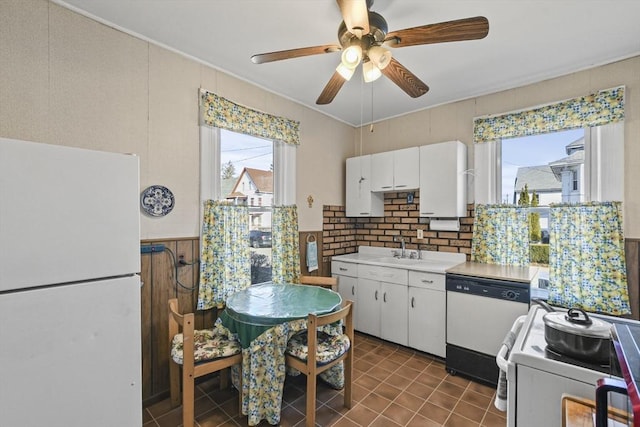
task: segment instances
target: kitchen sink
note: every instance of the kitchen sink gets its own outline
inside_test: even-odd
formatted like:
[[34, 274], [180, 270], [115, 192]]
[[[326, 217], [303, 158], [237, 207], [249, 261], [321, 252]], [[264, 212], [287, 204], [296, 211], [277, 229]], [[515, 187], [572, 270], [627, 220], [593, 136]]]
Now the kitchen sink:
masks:
[[414, 265], [419, 263], [423, 260], [407, 258], [386, 257], [382, 257], [380, 258], [376, 258], [370, 261], [375, 262], [377, 262], [390, 264], [409, 265]]

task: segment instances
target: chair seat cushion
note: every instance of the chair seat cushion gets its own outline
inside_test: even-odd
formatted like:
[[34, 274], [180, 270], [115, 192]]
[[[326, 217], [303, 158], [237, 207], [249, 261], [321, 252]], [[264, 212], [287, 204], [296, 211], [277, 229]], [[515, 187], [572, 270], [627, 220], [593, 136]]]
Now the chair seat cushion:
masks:
[[[338, 358], [348, 351], [350, 347], [350, 341], [347, 335], [342, 334], [336, 335], [330, 335], [324, 332], [319, 331], [317, 348], [316, 361], [317, 365], [324, 365]], [[286, 353], [303, 361], [308, 359], [307, 330], [302, 333], [295, 335], [288, 341]]]
[[[194, 330], [194, 353], [195, 363], [201, 362], [209, 360], [231, 356], [241, 352], [241, 347], [239, 342], [234, 340], [230, 340], [224, 335], [217, 334], [212, 330]], [[183, 364], [183, 334], [180, 333], [175, 335], [172, 341], [171, 356], [174, 361], [179, 364]]]

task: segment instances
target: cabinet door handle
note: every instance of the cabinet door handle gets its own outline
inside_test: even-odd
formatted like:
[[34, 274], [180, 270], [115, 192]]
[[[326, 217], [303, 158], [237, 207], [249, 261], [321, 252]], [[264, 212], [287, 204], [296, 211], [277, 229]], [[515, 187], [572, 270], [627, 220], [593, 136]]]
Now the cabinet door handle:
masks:
[[360, 212], [360, 215], [369, 215], [369, 212]]
[[407, 185], [403, 184], [399, 185], [394, 186], [397, 188], [400, 188], [407, 187]]
[[375, 296], [374, 297], [377, 302], [378, 298], [378, 292], [376, 289], [375, 294]]
[[383, 302], [387, 303], [386, 302], [386, 292], [384, 292], [383, 295]]
[[432, 215], [435, 213], [433, 212], [420, 212], [420, 214], [425, 215]]
[[382, 186], [380, 187], [385, 189], [388, 188], [392, 188], [392, 186]]
[[343, 267], [339, 267], [339, 270], [342, 271], [348, 271], [348, 269]]
[[422, 279], [421, 281], [424, 283], [432, 284], [435, 282], [432, 280]]
[[415, 297], [412, 297], [411, 300], [411, 307], [414, 308], [415, 306], [414, 301], [415, 303]]
[[352, 286], [352, 290], [350, 291], [352, 291], [352, 295], [356, 296], [355, 295], [355, 288], [356, 287]]

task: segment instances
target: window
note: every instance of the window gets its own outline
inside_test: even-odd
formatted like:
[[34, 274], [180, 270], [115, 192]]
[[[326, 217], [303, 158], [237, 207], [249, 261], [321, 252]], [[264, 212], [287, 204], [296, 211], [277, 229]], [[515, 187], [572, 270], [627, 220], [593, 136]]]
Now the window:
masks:
[[[539, 198], [539, 206], [547, 206], [551, 203], [560, 203], [572, 192], [578, 190], [577, 183], [575, 189], [573, 180], [577, 175], [577, 169], [584, 165], [584, 154], [585, 134], [583, 129], [572, 130], [518, 138], [503, 139], [501, 145], [502, 203], [517, 204], [521, 193], [526, 186], [530, 196], [535, 192]], [[567, 185], [562, 185], [565, 180]]]
[[[253, 137], [209, 126], [201, 126], [201, 200], [211, 199], [218, 200], [225, 199], [247, 204], [251, 203], [251, 195], [247, 192], [251, 174], [241, 177], [244, 190], [233, 194], [233, 189], [245, 168], [262, 170], [269, 179], [267, 186], [268, 194], [254, 195], [254, 202], [250, 209], [249, 227], [254, 237], [252, 244], [250, 235], [252, 274], [252, 284], [264, 281], [267, 273], [271, 275], [271, 206], [295, 204], [296, 145]], [[255, 197], [262, 197], [262, 206], [255, 206]], [[258, 241], [258, 230], [263, 237]], [[260, 184], [255, 190], [260, 190]]]
[[224, 130], [220, 130], [220, 151], [222, 195], [228, 194], [227, 198], [248, 201], [250, 231], [249, 242], [251, 249], [251, 274], [252, 284], [271, 281], [271, 211], [273, 196], [273, 173], [269, 167], [273, 162], [273, 142], [264, 139]]
[[623, 193], [623, 123], [617, 123], [598, 127], [583, 129], [577, 129], [523, 137], [502, 139], [498, 144], [496, 167], [500, 166], [495, 175], [501, 179], [500, 203], [531, 206], [530, 219], [530, 258], [532, 263], [544, 266], [548, 264], [549, 222], [549, 204], [554, 203], [575, 203], [589, 201], [621, 201]]
[[[520, 138], [507, 138], [493, 142], [474, 144], [474, 181], [475, 203], [491, 204], [496, 203], [504, 203], [517, 204], [518, 194], [528, 179], [523, 174], [527, 171], [533, 176], [550, 178], [553, 173], [557, 182], [566, 183], [566, 188], [552, 191], [539, 191], [540, 205], [546, 205], [550, 203], [584, 201], [622, 201], [624, 193], [624, 122], [610, 124], [591, 128], [557, 132]], [[533, 168], [528, 170], [522, 169], [518, 184], [516, 180], [519, 168]], [[575, 141], [577, 146], [566, 147]], [[584, 140], [579, 140], [580, 134], [584, 134]], [[535, 189], [530, 183], [529, 190]]]
[[503, 139], [501, 143], [501, 153], [502, 203], [530, 206], [529, 220], [530, 262], [540, 266], [548, 266], [549, 258], [548, 244], [549, 240], [549, 204], [566, 201], [581, 193], [577, 187], [574, 188], [574, 179], [577, 175], [577, 169], [584, 165], [584, 155], [585, 133], [583, 129], [577, 129], [532, 136]]
[[[515, 188], [510, 192], [505, 191], [502, 185], [504, 170], [509, 167], [509, 161], [502, 148], [517, 138], [533, 135], [547, 138], [569, 129], [584, 128], [584, 138], [565, 145], [565, 157], [551, 162], [537, 169], [532, 165], [522, 165], [530, 169], [531, 176], [540, 175], [550, 169], [560, 187], [561, 205], [550, 208], [550, 214], [559, 221], [553, 223], [551, 233], [553, 257], [550, 267], [550, 298], [558, 303], [567, 304], [567, 297], [582, 297], [572, 292], [584, 293], [590, 296], [581, 302], [593, 308], [588, 298], [602, 299], [604, 293], [621, 297], [607, 302], [607, 313], [624, 312], [609, 304], [617, 301], [624, 302], [626, 293], [626, 276], [616, 274], [614, 264], [591, 255], [597, 252], [590, 247], [592, 240], [585, 240], [581, 230], [586, 227], [589, 233], [602, 233], [611, 235], [616, 259], [624, 259], [624, 247], [620, 243], [621, 222], [598, 221], [599, 218], [619, 218], [624, 192], [624, 86], [614, 88], [601, 90], [588, 95], [530, 109], [497, 115], [488, 115], [474, 119], [474, 185], [476, 205], [482, 205], [508, 202], [512, 193], [511, 203], [519, 203], [533, 208], [512, 210], [526, 214], [518, 221], [529, 221], [530, 243], [521, 238], [509, 244], [521, 250], [524, 245], [531, 250], [536, 246], [539, 259], [530, 254], [529, 259], [544, 263], [545, 234], [541, 228], [544, 224], [544, 209], [539, 206], [542, 195], [530, 193], [525, 179], [520, 179], [520, 193], [516, 196]], [[598, 270], [599, 286], [591, 287], [593, 272]], [[474, 234], [473, 246], [480, 247], [485, 242]], [[509, 227], [508, 221], [494, 221], [494, 226]], [[501, 255], [501, 262], [509, 263], [508, 252]], [[545, 151], [544, 145], [540, 144], [533, 150]], [[570, 252], [584, 253], [590, 254], [583, 258]]]

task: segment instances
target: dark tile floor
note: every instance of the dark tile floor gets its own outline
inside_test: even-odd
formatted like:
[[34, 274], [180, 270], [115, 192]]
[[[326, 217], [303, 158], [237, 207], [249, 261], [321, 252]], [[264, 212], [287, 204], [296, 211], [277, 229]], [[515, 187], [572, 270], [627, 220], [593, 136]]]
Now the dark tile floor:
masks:
[[[356, 334], [355, 347], [353, 402], [351, 409], [344, 408], [342, 392], [331, 389], [318, 381], [316, 425], [342, 427], [373, 426], [385, 427], [408, 426], [434, 427], [438, 426], [459, 427], [506, 427], [505, 413], [497, 411], [493, 405], [496, 390], [462, 378], [447, 374], [442, 361], [418, 352], [364, 335]], [[197, 385], [195, 410], [197, 427], [228, 426], [247, 426], [247, 419], [238, 415], [237, 393], [234, 388], [222, 392], [218, 387], [218, 379], [215, 377]], [[286, 377], [280, 426], [304, 426], [305, 398], [305, 377], [301, 375], [297, 377]], [[171, 409], [168, 399], [143, 409], [144, 427], [176, 427], [181, 425], [181, 408]], [[269, 425], [263, 422], [260, 427]]]

